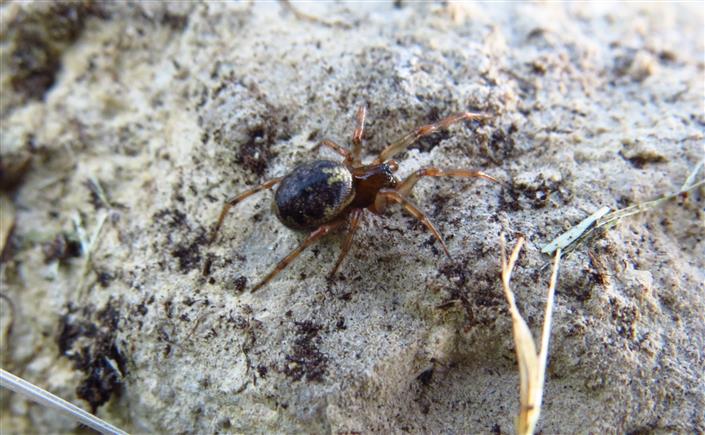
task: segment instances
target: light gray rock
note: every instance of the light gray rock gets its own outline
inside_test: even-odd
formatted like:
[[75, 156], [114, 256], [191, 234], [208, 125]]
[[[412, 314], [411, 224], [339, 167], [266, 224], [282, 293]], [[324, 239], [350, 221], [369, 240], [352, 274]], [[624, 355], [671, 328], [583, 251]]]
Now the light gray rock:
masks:
[[[295, 7], [326, 22], [310, 22], [278, 3], [75, 3], [70, 5], [12, 2], [1, 6], [2, 164], [32, 155], [31, 166], [10, 193], [17, 211], [15, 228], [2, 264], [2, 291], [15, 308], [2, 299], [2, 366], [136, 433], [283, 432], [511, 432], [518, 407], [518, 380], [510, 318], [499, 283], [499, 234], [521, 232], [530, 240], [513, 279], [520, 308], [536, 332], [541, 322], [549, 270], [539, 247], [602, 206], [618, 208], [677, 190], [703, 154], [703, 5], [479, 4], [302, 4]], [[545, 433], [610, 432], [705, 432], [705, 240], [702, 189], [659, 210], [631, 218], [562, 262], [540, 430]], [[358, 105], [369, 105], [364, 151], [369, 159], [396, 137], [456, 111], [475, 110], [494, 114], [490, 122], [459, 125], [423, 140], [400, 158], [402, 176], [424, 165], [479, 168], [511, 185], [507, 188], [479, 180], [435, 179], [421, 181], [412, 197], [443, 233], [453, 258], [449, 261], [425, 229], [395, 208], [385, 217], [367, 218], [336, 280], [325, 279], [339, 252], [340, 235], [332, 236], [308, 251], [257, 294], [242, 290], [260, 280], [303, 236], [284, 228], [271, 212], [269, 191], [248, 199], [231, 212], [216, 243], [208, 247], [208, 234], [226, 198], [316, 157], [311, 149], [324, 137], [348, 146]], [[1, 416], [13, 432], [74, 430], [76, 425], [3, 390]], [[98, 234], [89, 255], [80, 245]]]

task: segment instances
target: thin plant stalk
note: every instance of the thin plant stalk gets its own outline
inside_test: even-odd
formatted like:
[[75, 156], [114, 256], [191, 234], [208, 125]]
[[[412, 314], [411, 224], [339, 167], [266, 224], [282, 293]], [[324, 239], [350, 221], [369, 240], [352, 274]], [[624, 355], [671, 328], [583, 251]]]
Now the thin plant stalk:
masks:
[[516, 419], [516, 433], [524, 435], [533, 434], [540, 415], [550, 336], [550, 331], [552, 319], [552, 312], [555, 296], [555, 290], [561, 253], [560, 247], [556, 250], [549, 286], [542, 333], [540, 352], [536, 353], [536, 346], [528, 326], [518, 310], [514, 294], [510, 286], [511, 274], [524, 241], [523, 236], [519, 238], [507, 261], [504, 234], [501, 238], [502, 282], [504, 291], [509, 307], [512, 318], [513, 332], [520, 375], [520, 412]]
[[581, 244], [599, 231], [603, 232], [615, 226], [624, 218], [656, 208], [667, 202], [683, 195], [705, 184], [705, 179], [695, 182], [698, 173], [705, 165], [705, 159], [697, 164], [688, 176], [679, 191], [651, 200], [610, 212], [608, 207], [601, 208], [575, 226], [560, 235], [542, 248], [542, 252], [551, 255], [559, 248], [565, 253], [572, 252]]
[[103, 434], [118, 435], [127, 435], [127, 433], [105, 421], [45, 390], [0, 368], [0, 385], [26, 397], [31, 400], [48, 407], [56, 409], [69, 415], [83, 424]]

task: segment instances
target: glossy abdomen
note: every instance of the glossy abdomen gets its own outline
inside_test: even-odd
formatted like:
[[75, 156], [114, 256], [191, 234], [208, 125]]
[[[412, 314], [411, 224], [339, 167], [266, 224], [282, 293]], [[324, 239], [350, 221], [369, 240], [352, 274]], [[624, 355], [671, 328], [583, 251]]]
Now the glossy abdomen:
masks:
[[332, 161], [318, 160], [301, 165], [296, 168], [280, 182], [274, 197], [274, 209], [277, 216], [284, 225], [293, 229], [312, 229], [331, 221], [341, 214], [354, 198], [352, 175], [344, 165]]

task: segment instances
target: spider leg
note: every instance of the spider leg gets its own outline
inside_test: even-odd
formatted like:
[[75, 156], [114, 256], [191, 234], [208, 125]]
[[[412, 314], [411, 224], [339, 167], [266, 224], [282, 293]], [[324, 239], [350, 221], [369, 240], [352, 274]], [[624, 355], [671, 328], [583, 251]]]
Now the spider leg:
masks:
[[318, 151], [321, 146], [325, 146], [331, 149], [343, 157], [344, 157], [346, 162], [352, 161], [352, 156], [348, 150], [332, 141], [328, 140], [323, 140], [313, 148], [313, 152]]
[[288, 254], [285, 258], [281, 260], [271, 272], [254, 287], [252, 288], [251, 293], [256, 291], [265, 285], [281, 271], [287, 267], [299, 254], [309, 246], [333, 230], [341, 225], [346, 221], [342, 220], [337, 221], [322, 225], [318, 228], [309, 234], [307, 238], [295, 249]]
[[447, 247], [440, 234], [428, 217], [411, 202], [395, 189], [381, 189], [375, 198], [374, 208], [374, 212], [379, 214], [382, 213], [387, 206], [389, 201], [401, 204], [405, 210], [422, 223], [434, 236], [442, 246], [447, 256], [451, 258]]
[[489, 115], [483, 113], [463, 112], [445, 118], [435, 123], [422, 126], [415, 129], [415, 130], [400, 138], [386, 147], [375, 160], [372, 164], [379, 164], [389, 159], [398, 153], [402, 151], [423, 137], [448, 127], [453, 124], [465, 120], [480, 120], [489, 118]]
[[502, 184], [497, 179], [481, 171], [477, 171], [464, 169], [442, 169], [434, 167], [428, 167], [417, 170], [397, 185], [396, 189], [403, 197], [409, 194], [417, 182], [423, 177], [442, 177], [446, 176], [453, 177], [468, 177], [466, 178], [476, 177]]
[[217, 222], [212, 232], [209, 244], [213, 243], [217, 235], [226, 215], [231, 208], [248, 197], [260, 191], [271, 188], [274, 185], [283, 179], [283, 177], [278, 177], [269, 180], [263, 183], [262, 184], [244, 192], [227, 200], [222, 209]]
[[366, 114], [366, 106], [363, 105], [358, 108], [356, 115], [356, 127], [354, 131], [352, 140], [353, 144], [352, 163], [358, 164], [361, 163], [360, 157], [361, 153], [362, 138], [364, 130], [364, 126]]
[[334, 267], [329, 274], [329, 278], [332, 278], [336, 273], [339, 267], [344, 259], [347, 255], [352, 244], [353, 237], [358, 227], [361, 216], [362, 218], [363, 209], [356, 208], [352, 210], [349, 215], [350, 219], [349, 228], [345, 238], [341, 247], [341, 251], [336, 262]]

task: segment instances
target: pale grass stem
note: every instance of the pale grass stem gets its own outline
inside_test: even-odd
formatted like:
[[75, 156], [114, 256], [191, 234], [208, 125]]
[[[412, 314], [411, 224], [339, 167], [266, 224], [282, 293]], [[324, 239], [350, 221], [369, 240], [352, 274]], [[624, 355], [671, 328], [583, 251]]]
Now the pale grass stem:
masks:
[[560, 247], [556, 250], [552, 272], [549, 284], [541, 341], [540, 352], [536, 353], [536, 346], [528, 326], [519, 312], [513, 292], [510, 286], [511, 275], [525, 239], [520, 236], [507, 262], [506, 255], [505, 238], [503, 233], [500, 238], [501, 254], [502, 284], [512, 318], [513, 332], [520, 375], [520, 410], [515, 422], [517, 434], [533, 434], [539, 418], [543, 394], [543, 389], [547, 359], [555, 291], [561, 252]]
[[127, 433], [105, 421], [45, 390], [0, 368], [0, 386], [7, 388], [33, 401], [45, 406], [56, 409], [72, 417], [81, 423], [103, 434], [118, 435], [127, 435]]

